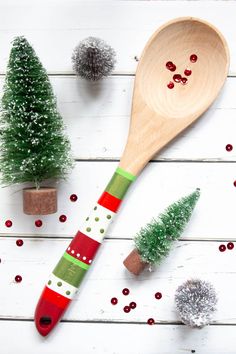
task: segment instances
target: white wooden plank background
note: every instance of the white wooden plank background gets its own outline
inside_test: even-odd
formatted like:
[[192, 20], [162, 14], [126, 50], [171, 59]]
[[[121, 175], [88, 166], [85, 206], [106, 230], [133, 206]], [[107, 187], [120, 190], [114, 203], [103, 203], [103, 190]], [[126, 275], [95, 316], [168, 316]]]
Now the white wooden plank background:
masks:
[[[0, 0], [0, 86], [1, 92], [12, 39], [17, 35], [25, 35], [35, 48], [47, 70], [58, 100], [58, 107], [65, 121], [76, 161], [74, 170], [68, 180], [57, 184], [59, 192], [59, 209], [57, 214], [41, 217], [44, 226], [36, 228], [33, 222], [39, 217], [25, 216], [21, 210], [21, 185], [0, 189], [0, 354], [27, 353], [61, 354], [73, 349], [83, 353], [150, 354], [207, 353], [224, 354], [235, 353], [236, 310], [234, 304], [234, 286], [236, 279], [235, 250], [220, 253], [218, 248], [221, 243], [227, 244], [229, 240], [235, 241], [235, 211], [236, 189], [233, 184], [236, 179], [235, 161], [236, 155], [236, 24], [235, 19], [236, 1], [146, 1]], [[139, 57], [146, 40], [159, 25], [170, 19], [179, 16], [195, 16], [208, 20], [220, 29], [228, 41], [231, 57], [230, 73], [223, 91], [208, 112], [196, 123], [156, 156], [131, 188], [118, 216], [111, 228], [94, 264], [81, 287], [78, 296], [60, 324], [52, 335], [45, 339], [37, 334], [32, 320], [35, 306], [45, 280], [112, 174], [122, 153], [128, 130], [134, 75], [137, 64], [135, 56]], [[191, 192], [195, 187], [201, 187], [202, 194], [192, 218], [180, 241], [175, 244], [168, 258], [153, 272], [146, 271], [138, 280], [126, 272], [121, 262], [132, 248], [132, 238], [137, 230], [169, 204], [183, 195]], [[174, 308], [174, 292], [178, 285], [192, 276], [210, 280], [216, 288], [219, 299], [218, 308], [211, 325], [201, 330], [192, 330], [181, 324]], [[117, 66], [113, 75], [99, 83], [88, 83], [75, 77], [71, 68], [71, 51], [79, 41], [89, 35], [99, 36], [109, 42], [117, 52]], [[128, 300], [120, 295], [123, 287], [129, 287], [131, 291], [129, 299], [137, 302], [137, 308], [127, 315], [121, 310]], [[159, 302], [152, 297], [156, 291], [162, 291], [163, 297]], [[146, 319], [153, 316], [156, 321], [156, 326], [147, 326]], [[115, 307], [109, 303], [112, 296], [119, 297], [119, 304]], [[20, 273], [24, 279], [21, 284], [16, 284], [13, 277]], [[62, 213], [68, 216], [66, 223], [59, 223], [58, 218]], [[79, 196], [75, 204], [68, 199], [73, 192]], [[23, 247], [17, 247], [15, 243], [18, 238], [25, 240]], [[7, 219], [13, 220], [13, 226], [9, 229], [4, 226]], [[230, 142], [234, 147], [233, 152], [226, 152], [225, 147]]]

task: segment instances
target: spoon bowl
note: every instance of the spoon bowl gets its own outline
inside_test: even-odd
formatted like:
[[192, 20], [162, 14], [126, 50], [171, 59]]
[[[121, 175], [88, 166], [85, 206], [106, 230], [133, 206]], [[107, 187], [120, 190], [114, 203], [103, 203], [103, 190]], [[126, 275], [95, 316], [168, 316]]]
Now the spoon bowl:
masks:
[[[140, 172], [149, 160], [164, 146], [199, 117], [210, 106], [217, 96], [227, 76], [229, 64], [229, 51], [225, 40], [221, 33], [209, 23], [192, 17], [176, 19], [167, 23], [155, 32], [145, 47], [137, 68], [133, 98], [132, 112], [129, 135], [124, 153], [121, 160], [120, 166], [136, 175]], [[174, 77], [177, 74], [188, 81], [184, 84], [180, 82], [175, 82]], [[165, 65], [171, 61], [177, 68], [173, 71], [169, 70]], [[195, 55], [197, 60], [193, 63], [190, 59], [191, 55]], [[184, 72], [191, 69], [191, 76], [186, 76]], [[175, 86], [171, 89], [167, 86], [170, 82]]]

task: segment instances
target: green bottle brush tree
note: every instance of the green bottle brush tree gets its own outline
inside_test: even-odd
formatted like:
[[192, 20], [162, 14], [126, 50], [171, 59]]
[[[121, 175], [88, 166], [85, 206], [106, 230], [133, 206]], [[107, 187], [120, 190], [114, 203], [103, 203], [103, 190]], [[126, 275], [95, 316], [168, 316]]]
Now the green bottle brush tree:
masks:
[[49, 214], [57, 211], [57, 200], [55, 188], [42, 188], [42, 181], [50, 179], [59, 179], [64, 178], [72, 166], [72, 161], [69, 141], [64, 132], [64, 126], [62, 118], [57, 110], [55, 97], [45, 69], [39, 60], [34, 50], [24, 37], [16, 37], [13, 42], [9, 60], [1, 104], [1, 116], [0, 120], [1, 130], [0, 140], [1, 148], [0, 164], [2, 183], [6, 185], [29, 182], [33, 184], [34, 188], [24, 189], [23, 193], [24, 205], [24, 212], [27, 214]]
[[138, 232], [134, 239], [135, 244], [135, 248], [124, 261], [125, 266], [132, 274], [139, 275], [147, 265], [151, 266], [160, 263], [163, 258], [167, 256], [172, 246], [172, 242], [178, 239], [181, 235], [190, 219], [191, 215], [200, 195], [200, 190], [197, 189], [189, 195], [184, 197], [172, 204], [156, 219], [154, 219]]

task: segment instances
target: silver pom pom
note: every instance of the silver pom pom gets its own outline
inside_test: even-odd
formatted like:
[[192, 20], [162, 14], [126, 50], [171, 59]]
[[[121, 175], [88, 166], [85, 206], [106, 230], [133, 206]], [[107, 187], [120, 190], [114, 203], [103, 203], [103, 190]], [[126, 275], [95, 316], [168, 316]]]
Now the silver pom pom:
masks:
[[107, 44], [104, 40], [94, 37], [88, 37], [80, 42], [78, 46], [74, 50], [72, 57], [73, 67], [74, 71], [80, 76], [90, 81], [96, 81], [110, 74], [115, 66], [115, 52], [111, 46]]
[[217, 298], [215, 290], [211, 283], [203, 281], [197, 279], [193, 279], [187, 281], [177, 288], [176, 292], [175, 297], [176, 306], [182, 321], [187, 325], [191, 327], [196, 327], [201, 328], [209, 323], [216, 308]]

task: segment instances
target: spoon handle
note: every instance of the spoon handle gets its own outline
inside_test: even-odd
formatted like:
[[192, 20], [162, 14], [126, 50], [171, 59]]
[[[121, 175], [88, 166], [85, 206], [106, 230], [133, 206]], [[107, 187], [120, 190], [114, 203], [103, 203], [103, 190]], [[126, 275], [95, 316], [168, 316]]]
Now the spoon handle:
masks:
[[50, 333], [61, 318], [71, 301], [81, 283], [86, 271], [90, 268], [97, 251], [103, 240], [109, 226], [113, 220], [124, 197], [129, 187], [136, 177], [118, 166], [110, 181], [99, 199], [94, 205], [90, 214], [86, 219], [80, 231], [78, 231], [51, 274], [38, 302], [35, 313], [35, 323], [38, 331], [41, 335], [45, 336]]

